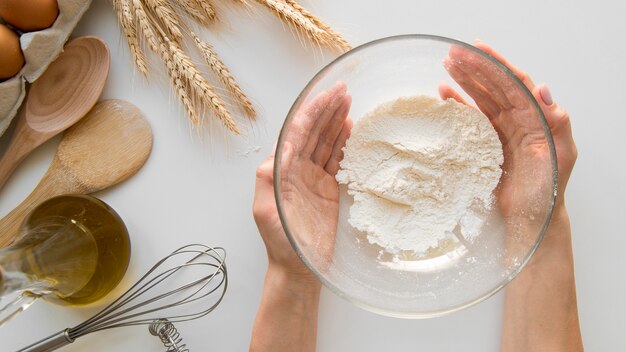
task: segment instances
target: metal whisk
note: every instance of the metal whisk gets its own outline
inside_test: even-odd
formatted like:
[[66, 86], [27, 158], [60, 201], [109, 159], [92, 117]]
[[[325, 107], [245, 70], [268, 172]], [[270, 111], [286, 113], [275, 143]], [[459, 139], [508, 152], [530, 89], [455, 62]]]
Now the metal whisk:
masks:
[[76, 341], [76, 339], [92, 332], [119, 327], [150, 324], [159, 319], [166, 319], [171, 323], [196, 319], [211, 313], [222, 300], [227, 288], [227, 273], [225, 261], [226, 251], [220, 247], [210, 247], [199, 244], [191, 244], [178, 249], [158, 262], [126, 292], [104, 309], [78, 326], [66, 329], [22, 349], [17, 352], [39, 352], [52, 351]]

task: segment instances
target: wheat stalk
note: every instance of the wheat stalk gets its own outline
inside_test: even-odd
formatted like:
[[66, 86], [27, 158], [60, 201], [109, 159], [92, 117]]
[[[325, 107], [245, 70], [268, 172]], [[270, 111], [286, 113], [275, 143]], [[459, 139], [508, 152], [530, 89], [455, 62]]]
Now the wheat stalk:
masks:
[[297, 29], [305, 33], [311, 40], [320, 45], [332, 45], [329, 41], [329, 34], [317, 26], [309, 19], [282, 0], [255, 0], [259, 3], [265, 6], [271, 10], [280, 18], [286, 21]]
[[213, 46], [206, 42], [201, 40], [194, 32], [190, 32], [193, 39], [203, 58], [228, 89], [235, 97], [237, 101], [243, 108], [250, 118], [256, 118], [256, 112], [252, 104], [246, 95], [242, 90], [228, 69], [219, 57]]
[[308, 19], [315, 25], [324, 31], [332, 38], [332, 42], [336, 43], [336, 45], [340, 50], [345, 51], [352, 49], [352, 47], [340, 34], [336, 32], [329, 26], [303, 7], [295, 0], [285, 0], [286, 3], [301, 14]]
[[179, 18], [177, 14], [171, 6], [169, 1], [164, 0], [144, 0], [147, 6], [157, 18], [161, 21], [163, 25], [171, 35], [177, 42], [181, 42], [183, 38], [183, 35], [180, 29], [181, 27]]
[[145, 56], [139, 45], [136, 28], [134, 22], [134, 18], [131, 9], [131, 7], [127, 0], [112, 0], [113, 6], [116, 11], [118, 19], [123, 32], [127, 39], [131, 55], [138, 70], [145, 76], [147, 76], [147, 68]]

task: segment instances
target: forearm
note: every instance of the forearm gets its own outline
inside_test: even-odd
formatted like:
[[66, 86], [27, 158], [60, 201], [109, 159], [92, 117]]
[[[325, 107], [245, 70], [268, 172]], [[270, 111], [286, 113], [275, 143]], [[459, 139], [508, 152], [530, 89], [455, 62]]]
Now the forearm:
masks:
[[542, 243], [528, 265], [507, 287], [505, 295], [505, 311], [501, 351], [506, 352], [522, 351], [526, 352], [539, 351], [557, 352], [561, 351], [574, 352], [583, 350], [578, 318], [570, 226], [565, 207], [558, 208]]
[[292, 351], [313, 352], [316, 346], [317, 322], [320, 288], [320, 283], [314, 278], [292, 277], [283, 270], [275, 268], [270, 265], [267, 272], [261, 301], [254, 324], [250, 347], [250, 352], [270, 352]]

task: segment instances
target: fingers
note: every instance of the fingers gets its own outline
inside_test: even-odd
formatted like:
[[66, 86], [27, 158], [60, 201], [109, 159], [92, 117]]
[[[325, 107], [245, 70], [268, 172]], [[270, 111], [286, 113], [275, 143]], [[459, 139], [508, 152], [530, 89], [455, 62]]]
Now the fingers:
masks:
[[569, 115], [565, 109], [553, 102], [551, 94], [548, 88], [545, 84], [540, 84], [535, 87], [532, 92], [543, 112], [552, 134], [557, 153], [559, 177], [559, 187], [564, 190], [576, 160], [578, 152], [573, 137]]
[[554, 138], [562, 139], [566, 142], [573, 144], [573, 139], [569, 115], [566, 111], [557, 104], [553, 102], [549, 89], [545, 84], [540, 84], [535, 87], [532, 92], [543, 112]]
[[320, 134], [316, 148], [311, 157], [313, 162], [323, 167], [326, 165], [332, 152], [335, 143], [342, 129], [343, 124], [347, 117], [349, 112], [352, 99], [350, 95], [346, 94], [343, 98], [340, 104], [327, 124], [326, 129]]
[[263, 224], [275, 209], [273, 183], [273, 176], [274, 156], [270, 155], [267, 159], [266, 158], [257, 169], [256, 174], [256, 178], [255, 191], [253, 205], [253, 215], [257, 224]]
[[273, 178], [274, 155], [273, 153], [265, 159], [259, 166], [256, 171], [256, 180], [257, 184], [260, 182], [272, 182]]
[[453, 99], [458, 102], [466, 105], [471, 106], [458, 92], [454, 90], [451, 86], [444, 82], [441, 82], [438, 87], [438, 91], [440, 96], [442, 100]]
[[457, 53], [455, 58], [454, 53], [444, 61], [444, 66], [450, 75], [461, 87], [466, 93], [472, 97], [481, 111], [491, 118], [497, 116], [501, 110], [498, 104], [493, 99], [487, 90], [469, 74], [459, 67], [462, 66], [464, 61], [459, 59], [458, 54]]
[[330, 100], [324, 110], [317, 118], [317, 120], [313, 126], [305, 147], [300, 156], [312, 156], [320, 141], [321, 136], [326, 129], [335, 113], [343, 102], [344, 97], [347, 93], [347, 85], [343, 82], [337, 82], [329, 91]]
[[490, 95], [492, 100], [497, 104], [500, 110], [509, 110], [515, 108], [523, 109], [528, 107], [528, 100], [527, 93], [508, 74], [492, 61], [479, 53], [459, 46], [452, 46], [449, 53], [452, 62], [457, 64], [459, 70], [463, 71], [476, 82], [480, 83]]
[[[481, 84], [490, 95], [492, 99], [498, 106], [500, 110], [508, 110], [512, 108], [516, 102], [523, 104], [528, 102], [526, 98], [507, 73], [503, 71], [500, 67], [485, 57], [478, 53], [461, 47], [453, 47], [450, 51], [451, 57], [456, 58], [456, 61], [462, 63], [458, 65], [460, 70], [462, 70], [473, 79], [477, 82]], [[520, 94], [522, 99], [520, 101]]]
[[525, 84], [528, 89], [532, 91], [535, 86], [530, 76], [524, 71], [512, 64], [500, 54], [494, 50], [491, 46], [479, 40], [475, 40], [474, 46], [482, 50], [495, 58], [503, 64], [508, 68]]
[[335, 176], [339, 170], [340, 166], [338, 165], [343, 158], [343, 148], [345, 145], [347, 140], [350, 136], [351, 130], [353, 125], [351, 120], [348, 118], [344, 120], [339, 136], [335, 140], [330, 157], [325, 167], [326, 172], [333, 176]]
[[289, 142], [293, 145], [295, 154], [304, 157], [310, 157], [317, 145], [320, 133], [324, 130], [328, 122], [342, 101], [343, 97], [346, 93], [347, 88], [344, 82], [338, 82], [328, 91], [324, 91], [319, 94], [310, 102], [304, 105], [295, 115], [291, 123], [285, 140]]
[[285, 142], [291, 142], [297, 150], [303, 150], [308, 139], [313, 126], [317, 120], [317, 118], [324, 110], [328, 104], [330, 97], [328, 92], [323, 91], [306, 104], [301, 106], [301, 110], [297, 111], [293, 119], [290, 124], [289, 128], [285, 137]]

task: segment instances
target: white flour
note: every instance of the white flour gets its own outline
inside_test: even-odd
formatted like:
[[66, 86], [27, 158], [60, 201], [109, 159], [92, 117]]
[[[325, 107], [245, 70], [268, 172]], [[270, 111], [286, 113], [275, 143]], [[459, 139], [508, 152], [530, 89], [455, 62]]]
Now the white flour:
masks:
[[349, 223], [355, 228], [366, 233], [370, 243], [379, 245], [389, 252], [412, 251], [419, 254], [435, 248], [446, 240], [456, 240], [454, 232], [468, 239], [479, 233], [484, 220], [477, 209], [490, 209], [492, 201], [492, 193], [499, 181], [502, 172], [500, 166], [503, 161], [502, 147], [496, 132], [486, 116], [475, 109], [451, 100], [444, 101], [424, 96], [399, 98], [381, 105], [363, 117], [354, 127], [344, 149], [345, 155], [336, 178], [339, 183], [347, 184], [349, 194], [353, 196], [354, 202], [350, 209]]

